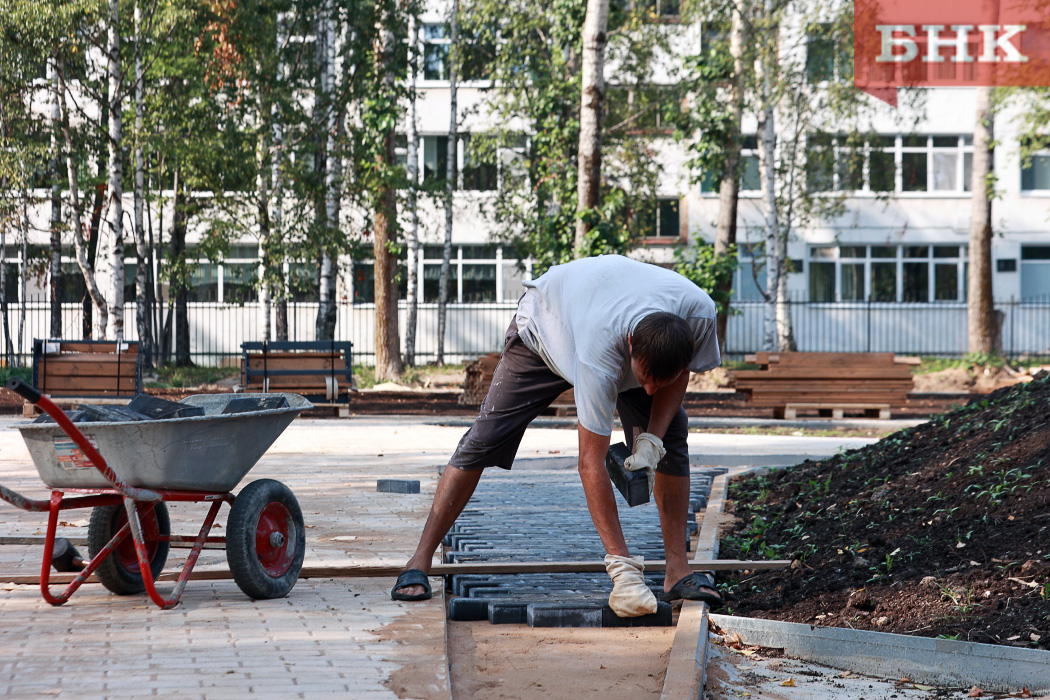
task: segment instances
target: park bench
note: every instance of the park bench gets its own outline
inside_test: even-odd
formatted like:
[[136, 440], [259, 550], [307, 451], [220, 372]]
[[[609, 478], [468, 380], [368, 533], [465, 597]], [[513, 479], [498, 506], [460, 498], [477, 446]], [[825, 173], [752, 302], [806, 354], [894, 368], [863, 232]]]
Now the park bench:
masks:
[[840, 419], [846, 411], [863, 411], [866, 416], [888, 419], [893, 408], [903, 407], [913, 386], [910, 366], [919, 364], [919, 358], [896, 356], [892, 353], [820, 353], [798, 352], [760, 352], [746, 357], [746, 361], [760, 365], [761, 369], [734, 371], [735, 388], [754, 406], [773, 408], [775, 418], [795, 419], [800, 410], [816, 410], [819, 415]]
[[303, 395], [318, 407], [335, 408], [341, 417], [349, 417], [349, 392], [354, 390], [352, 367], [352, 341], [261, 341], [242, 343], [242, 355], [241, 390], [248, 392], [287, 392]]
[[[78, 341], [55, 339], [33, 339], [32, 385], [60, 405], [74, 406], [82, 403], [103, 404], [123, 404], [142, 391], [139, 342], [96, 341], [92, 340]], [[23, 413], [28, 418], [36, 413], [32, 404], [24, 404]]]

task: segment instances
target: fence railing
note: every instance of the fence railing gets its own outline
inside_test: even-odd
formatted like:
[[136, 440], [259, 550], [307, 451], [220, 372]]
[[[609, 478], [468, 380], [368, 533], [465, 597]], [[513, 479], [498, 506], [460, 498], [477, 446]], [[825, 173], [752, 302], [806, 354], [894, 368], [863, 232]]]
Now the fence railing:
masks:
[[[961, 356], [968, 352], [967, 311], [965, 303], [912, 304], [896, 303], [826, 303], [787, 301], [798, 350], [821, 352], [891, 352], [920, 355]], [[242, 342], [262, 340], [263, 314], [258, 304], [230, 305], [211, 303], [189, 303], [190, 357], [196, 364], [211, 365], [237, 363]], [[501, 349], [504, 333], [516, 306], [514, 302], [475, 304], [450, 304], [447, 310], [445, 354], [446, 362], [461, 362]], [[1012, 301], [996, 303], [1001, 332], [1003, 353], [1009, 357], [1027, 356], [1050, 357], [1050, 299], [1035, 301]], [[47, 301], [34, 300], [22, 305], [9, 305], [7, 330], [0, 324], [0, 355], [6, 356], [8, 334], [19, 362], [28, 363], [34, 338], [50, 338], [50, 307]], [[354, 342], [354, 362], [369, 364], [374, 360], [374, 305], [339, 303], [334, 339]], [[736, 358], [763, 349], [764, 304], [760, 302], [739, 302], [728, 320], [726, 356]], [[419, 364], [436, 359], [438, 304], [419, 305], [415, 357]], [[289, 340], [314, 340], [318, 303], [300, 302], [288, 304]], [[62, 338], [81, 338], [82, 305], [68, 303], [62, 307]], [[124, 306], [125, 339], [138, 341], [134, 303]], [[403, 350], [406, 310], [402, 304], [398, 318]], [[23, 333], [18, 337], [19, 319], [25, 313]], [[271, 330], [277, 326], [271, 308]]]

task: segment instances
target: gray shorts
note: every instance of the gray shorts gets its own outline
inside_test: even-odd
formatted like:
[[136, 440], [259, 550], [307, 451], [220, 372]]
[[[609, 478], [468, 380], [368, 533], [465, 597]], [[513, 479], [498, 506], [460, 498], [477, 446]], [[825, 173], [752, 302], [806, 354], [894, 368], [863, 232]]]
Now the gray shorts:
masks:
[[[495, 466], [510, 470], [526, 427], [561, 394], [573, 386], [552, 371], [537, 354], [527, 348], [518, 336], [516, 323], [513, 319], [506, 334], [504, 351], [493, 376], [489, 391], [482, 404], [476, 421], [463, 437], [449, 463], [465, 471]], [[658, 472], [674, 476], [689, 476], [688, 437], [688, 418], [683, 408], [679, 407], [663, 439], [667, 453], [658, 466]], [[640, 387], [619, 393], [617, 407], [629, 449], [633, 447], [634, 436], [647, 430], [652, 400]]]

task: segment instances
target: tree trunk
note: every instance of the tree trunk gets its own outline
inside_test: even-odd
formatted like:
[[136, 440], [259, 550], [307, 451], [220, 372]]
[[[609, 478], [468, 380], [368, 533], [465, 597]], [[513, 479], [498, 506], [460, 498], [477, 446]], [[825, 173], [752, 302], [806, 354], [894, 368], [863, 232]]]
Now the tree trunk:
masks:
[[123, 221], [122, 140], [122, 71], [120, 61], [120, 0], [109, 0], [108, 45], [108, 69], [110, 105], [108, 119], [108, 152], [109, 156], [108, 183], [110, 201], [109, 212], [110, 252], [112, 302], [106, 332], [107, 339], [121, 341], [124, 336], [124, 254], [122, 232]]
[[181, 180], [179, 171], [175, 170], [174, 211], [171, 240], [171, 263], [181, 272], [168, 283], [175, 300], [174, 316], [175, 343], [174, 364], [178, 367], [187, 367], [192, 365], [188, 316], [188, 271], [185, 264], [187, 223], [188, 217], [187, 206], [190, 193]]
[[[259, 281], [259, 339], [266, 341], [271, 340], [271, 298], [270, 279], [268, 272], [270, 261], [267, 243], [271, 235], [270, 209], [270, 174], [266, 172], [267, 158], [271, 149], [271, 141], [268, 129], [262, 127], [257, 134], [256, 148], [257, 176], [256, 180], [257, 194], [256, 198], [257, 208], [258, 236], [259, 244], [258, 248], [259, 264], [257, 270]], [[260, 89], [257, 102], [260, 118], [265, 120], [269, 107], [265, 96], [266, 91]]]
[[453, 193], [456, 188], [458, 151], [457, 66], [459, 52], [458, 41], [459, 19], [459, 0], [453, 0], [450, 19], [450, 44], [448, 57], [450, 116], [446, 170], [445, 197], [445, 233], [439, 281], [439, 298], [436, 363], [440, 365], [445, 363], [444, 354], [449, 294], [448, 286], [452, 245], [453, 221]]
[[[27, 286], [29, 273], [28, 264], [28, 243], [30, 227], [29, 210], [29, 190], [27, 186], [22, 189], [21, 243], [20, 250], [20, 272], [19, 276], [20, 296], [17, 343], [19, 359], [25, 347], [24, 338], [26, 316]], [[28, 177], [24, 182], [28, 185], [30, 181]]]
[[577, 215], [574, 246], [574, 258], [584, 257], [587, 251], [586, 236], [591, 227], [585, 220], [582, 214], [598, 207], [600, 195], [602, 150], [602, 134], [605, 93], [604, 70], [604, 57], [607, 40], [607, 29], [609, 9], [609, 0], [587, 0], [583, 37], [580, 127], [578, 152]]
[[144, 82], [141, 40], [141, 8], [137, 1], [134, 10], [134, 19], [136, 43], [135, 52], [135, 166], [134, 189], [134, 231], [136, 254], [136, 295], [136, 328], [140, 346], [139, 350], [143, 369], [152, 369], [152, 334], [147, 275], [148, 263], [150, 257], [144, 225], [144, 158], [142, 142], [144, 94]]
[[410, 217], [409, 231], [406, 237], [407, 259], [407, 286], [406, 299], [407, 305], [405, 347], [405, 365], [415, 366], [415, 347], [418, 318], [418, 303], [419, 215], [417, 207], [418, 165], [418, 150], [419, 136], [416, 118], [416, 67], [413, 60], [418, 58], [417, 50], [418, 42], [418, 29], [415, 16], [409, 18], [408, 43], [410, 74], [410, 90], [407, 147], [408, 204]]
[[[65, 147], [68, 185], [70, 191], [71, 209], [70, 217], [77, 263], [84, 278], [91, 304], [86, 304], [83, 319], [83, 334], [85, 338], [92, 338], [91, 313], [92, 308], [97, 309], [100, 327], [105, 328], [108, 311], [107, 304], [96, 283], [93, 266], [95, 243], [97, 239], [97, 224], [100, 214], [99, 200], [101, 195], [100, 189], [96, 187], [95, 204], [92, 215], [91, 240], [86, 242], [84, 236], [84, 224], [77, 179], [77, 169], [74, 154], [74, 145], [68, 111], [65, 102], [66, 88], [64, 59], [60, 58], [58, 64], [58, 77], [61, 97], [58, 101], [62, 134]], [[87, 250], [90, 244], [92, 251]]]
[[[742, 142], [743, 80], [743, 22], [739, 10], [734, 7], [730, 40], [730, 53], [733, 59], [733, 72], [729, 88], [729, 107], [730, 113], [728, 138], [725, 147], [725, 161], [719, 191], [719, 208], [714, 248], [716, 258], [726, 255], [731, 246], [736, 246], [740, 175], [739, 168]], [[733, 274], [729, 273], [716, 283], [717, 290], [726, 300], [726, 309], [718, 315], [716, 329], [719, 346], [724, 355], [726, 347], [728, 308], [733, 284]]]
[[50, 115], [51, 125], [50, 143], [52, 155], [49, 165], [49, 172], [51, 183], [50, 254], [49, 296], [50, 306], [50, 338], [62, 338], [62, 287], [61, 240], [62, 216], [61, 195], [59, 178], [60, 150], [59, 132], [60, 126], [60, 112], [58, 102], [63, 96], [59, 86], [57, 75], [58, 70], [56, 58], [51, 58], [48, 63], [48, 68], [53, 91], [53, 102]]
[[[379, 381], [400, 379], [403, 367], [400, 355], [398, 324], [398, 290], [396, 282], [397, 259], [390, 249], [396, 237], [396, 204], [394, 187], [385, 177], [375, 199], [373, 242], [374, 268], [375, 351], [375, 377]], [[376, 87], [379, 94], [391, 94], [395, 79], [392, 65], [394, 37], [385, 13], [377, 24], [376, 43], [374, 49], [377, 75], [381, 84]], [[391, 127], [382, 137], [382, 147], [377, 155], [377, 172], [385, 174], [395, 162], [394, 133]]]
[[336, 319], [336, 281], [338, 248], [333, 245], [339, 225], [340, 200], [339, 195], [337, 144], [338, 118], [334, 107], [335, 87], [335, 29], [333, 0], [325, 0], [324, 8], [318, 29], [318, 37], [324, 37], [321, 59], [321, 94], [318, 99], [322, 107], [322, 113], [325, 141], [323, 149], [324, 189], [324, 229], [320, 277], [320, 301], [316, 326], [316, 336], [318, 340], [334, 338]]
[[995, 315], [992, 285], [991, 261], [993, 183], [994, 163], [994, 113], [992, 87], [978, 87], [977, 92], [977, 111], [973, 142], [974, 146], [972, 173], [971, 221], [970, 226], [967, 312], [969, 351], [986, 355], [998, 352], [1001, 348], [999, 326]]
[[[274, 99], [270, 107], [272, 118], [271, 181], [271, 192], [270, 235], [276, 237], [283, 252], [283, 203], [284, 184], [282, 167], [284, 150], [284, 134], [279, 99]], [[284, 341], [288, 340], [287, 310], [287, 296], [284, 281], [284, 256], [282, 252], [281, 259], [271, 261], [278, 269], [269, 271], [280, 282], [271, 287], [269, 301], [272, 305], [272, 299], [275, 295], [277, 300], [276, 325], [277, 340]], [[286, 68], [282, 58], [284, 47], [287, 40], [284, 13], [278, 13], [276, 43], [278, 56], [277, 75], [278, 86], [284, 81]], [[270, 309], [265, 307], [266, 327], [269, 329]], [[269, 339], [269, 330], [265, 338]]]
[[[765, 230], [765, 259], [767, 282], [764, 292], [765, 301], [764, 318], [764, 333], [763, 348], [769, 351], [776, 351], [779, 346], [777, 311], [779, 297], [782, 262], [780, 258], [780, 230], [775, 192], [775, 117], [773, 105], [767, 103], [759, 117], [759, 155], [761, 174], [762, 200]], [[766, 92], [762, 99], [767, 98], [770, 93]], [[764, 87], [768, 88], [768, 80]]]
[[3, 261], [6, 257], [6, 226], [0, 226], [0, 313], [2, 317], [3, 330], [5, 343], [4, 344], [5, 362], [7, 366], [14, 366], [14, 347], [10, 329], [10, 323], [8, 315], [9, 303], [7, 296], [7, 266]]

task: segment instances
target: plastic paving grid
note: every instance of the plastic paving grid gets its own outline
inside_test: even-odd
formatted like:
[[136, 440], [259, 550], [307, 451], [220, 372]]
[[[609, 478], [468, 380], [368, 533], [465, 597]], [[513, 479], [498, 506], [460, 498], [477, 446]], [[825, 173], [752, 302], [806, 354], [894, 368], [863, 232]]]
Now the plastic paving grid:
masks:
[[[590, 561], [604, 558], [604, 549], [589, 516], [582, 486], [575, 471], [562, 473], [501, 473], [485, 475], [468, 505], [445, 539], [445, 562], [514, 561]], [[630, 619], [617, 618], [606, 604], [612, 585], [605, 573], [559, 573], [555, 574], [491, 575], [464, 574], [450, 576], [446, 584], [454, 596], [449, 603], [449, 619], [457, 621], [489, 620], [492, 624], [525, 623], [533, 627], [581, 627], [671, 625], [671, 606], [661, 602], [656, 614]], [[664, 559], [658, 512], [653, 502], [630, 509], [617, 493], [617, 503], [624, 533], [632, 553], [653, 560]], [[696, 531], [695, 513], [706, 507], [713, 476], [726, 472], [724, 468], [694, 468], [691, 475], [689, 533], [682, 533], [687, 538]], [[663, 572], [646, 573], [646, 582], [656, 593], [662, 590]]]

